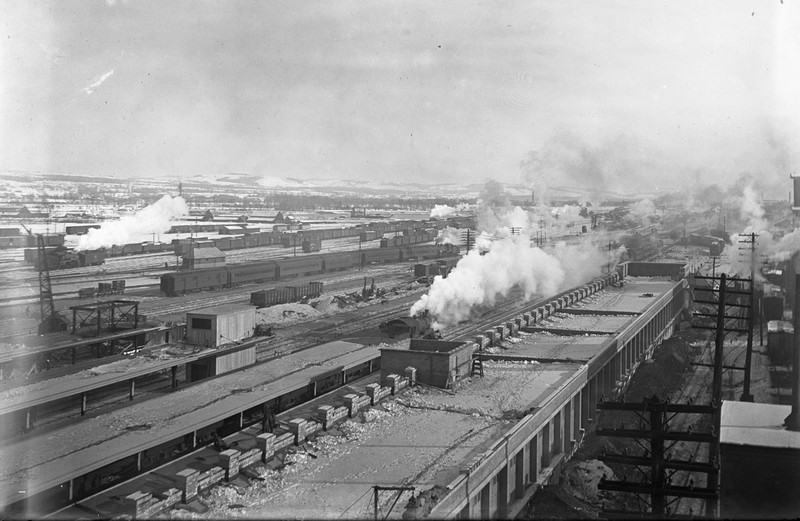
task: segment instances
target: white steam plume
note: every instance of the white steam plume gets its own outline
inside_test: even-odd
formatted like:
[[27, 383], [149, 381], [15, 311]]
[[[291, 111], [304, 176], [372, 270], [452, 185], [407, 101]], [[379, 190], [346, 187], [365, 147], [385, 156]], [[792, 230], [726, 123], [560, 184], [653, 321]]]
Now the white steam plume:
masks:
[[[413, 316], [428, 312], [441, 325], [456, 323], [468, 317], [476, 306], [493, 305], [498, 297], [505, 296], [516, 286], [520, 286], [528, 299], [535, 294], [551, 294], [568, 285], [575, 285], [601, 273], [601, 267], [609, 261], [617, 262], [621, 253], [613, 260], [588, 241], [578, 245], [556, 244], [551, 253], [531, 245], [531, 234], [539, 229], [527, 211], [509, 204], [509, 199], [498, 182], [488, 181], [481, 192], [478, 216], [478, 235], [475, 240], [475, 248], [462, 258], [446, 279], [436, 276], [427, 295], [422, 296], [411, 308], [409, 313]], [[562, 212], [579, 214], [580, 207], [566, 207]]]
[[[411, 308], [410, 313], [413, 317], [428, 311], [440, 325], [452, 324], [468, 318], [475, 307], [485, 305], [493, 305], [498, 297], [506, 296], [514, 286], [520, 286], [528, 299], [535, 294], [552, 294], [563, 288], [579, 284], [601, 273], [602, 266], [610, 260], [615, 266], [625, 249], [616, 250], [611, 259], [594, 245], [587, 242], [573, 246], [560, 241], [550, 253], [531, 245], [530, 237], [526, 234], [507, 236], [481, 242], [483, 234], [476, 239], [476, 248], [463, 257], [446, 278], [436, 277], [427, 295], [422, 296]], [[481, 250], [486, 252], [483, 256]]]
[[750, 229], [745, 231], [749, 232], [760, 232], [768, 229], [768, 224], [765, 218], [765, 212], [758, 200], [756, 191], [751, 184], [744, 188], [741, 200], [740, 213], [743, 219], [745, 219]]
[[538, 292], [554, 293], [564, 280], [565, 273], [557, 259], [538, 248], [530, 248], [528, 236], [515, 236], [496, 241], [492, 245], [491, 249], [483, 256], [475, 249], [462, 258], [446, 279], [437, 276], [427, 295], [423, 295], [411, 308], [411, 316], [420, 314], [427, 310], [439, 323], [448, 324], [455, 323], [468, 317], [475, 306], [494, 304], [498, 296], [506, 296], [514, 285], [519, 285], [529, 297]]
[[640, 224], [649, 225], [650, 223], [649, 218], [656, 215], [656, 208], [654, 203], [649, 199], [643, 199], [631, 205], [629, 209], [632, 217]]
[[104, 222], [99, 229], [90, 229], [86, 235], [82, 235], [76, 248], [78, 251], [90, 249], [105, 248], [115, 245], [123, 245], [129, 243], [150, 240], [153, 234], [161, 234], [168, 231], [172, 219], [188, 214], [189, 210], [185, 200], [181, 197], [173, 198], [165, 194], [160, 200], [132, 215], [126, 216], [117, 221]]
[[451, 227], [446, 227], [440, 231], [435, 241], [436, 244], [446, 244], [459, 245], [461, 240], [460, 236], [460, 232], [458, 229]]
[[[752, 184], [745, 186], [741, 197], [732, 198], [739, 206], [739, 214], [747, 224], [742, 234], [731, 234], [731, 244], [723, 249], [722, 264], [726, 263], [730, 266], [728, 274], [748, 277], [755, 263], [756, 280], [758, 280], [760, 272], [758, 265], [761, 261], [762, 257], [767, 256], [776, 260], [787, 258], [793, 253], [793, 234], [789, 234], [776, 244], [769, 229], [769, 224], [765, 217], [765, 212], [758, 200], [757, 193]], [[751, 247], [752, 239], [751, 233], [755, 233], [755, 247]]]
[[795, 229], [795, 230], [785, 235], [778, 241], [774, 243], [768, 248], [767, 253], [771, 260], [782, 261], [789, 260], [793, 254], [800, 250], [800, 229]]
[[448, 205], [435, 205], [430, 214], [430, 219], [442, 219], [454, 215], [457, 209]]

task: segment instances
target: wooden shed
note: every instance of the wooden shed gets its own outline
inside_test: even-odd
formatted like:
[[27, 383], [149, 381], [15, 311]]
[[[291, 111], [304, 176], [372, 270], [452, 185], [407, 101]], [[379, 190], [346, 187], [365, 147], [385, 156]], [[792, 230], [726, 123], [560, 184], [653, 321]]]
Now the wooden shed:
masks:
[[237, 305], [231, 304], [187, 312], [186, 337], [187, 343], [204, 347], [215, 348], [222, 345], [234, 343], [253, 336], [255, 328], [256, 307], [247, 305]]

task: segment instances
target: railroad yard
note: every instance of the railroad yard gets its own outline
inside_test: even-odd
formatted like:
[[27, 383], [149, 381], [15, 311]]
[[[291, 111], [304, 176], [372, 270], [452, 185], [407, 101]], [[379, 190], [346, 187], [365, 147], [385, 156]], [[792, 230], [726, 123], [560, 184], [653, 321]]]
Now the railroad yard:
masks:
[[[484, 208], [436, 219], [421, 213], [342, 219], [310, 213], [277, 223], [278, 215], [247, 224], [223, 217], [218, 221], [169, 220], [159, 240], [82, 251], [83, 243], [106, 224], [64, 226], [74, 234], [42, 233], [36, 222], [18, 231], [27, 247], [0, 249], [1, 302], [0, 399], [3, 514], [12, 517], [92, 518], [368, 518], [517, 517], [589, 517], [648, 510], [648, 492], [631, 493], [650, 481], [631, 477], [641, 442], [619, 437], [637, 418], [624, 411], [625, 403], [660, 399], [698, 405], [705, 416], [671, 418], [669, 429], [689, 433], [668, 448], [674, 471], [669, 476], [671, 515], [713, 517], [719, 514], [717, 402], [752, 393], [756, 402], [787, 402], [786, 376], [763, 332], [751, 349], [740, 313], [726, 323], [733, 331], [722, 342], [724, 372], [716, 389], [715, 347], [710, 320], [717, 274], [734, 271], [735, 258], [719, 256], [728, 235], [710, 228], [702, 213], [693, 218], [689, 235], [676, 234], [667, 207], [645, 219], [630, 219], [622, 207], [600, 206], [584, 217], [567, 205], [558, 209], [570, 218], [543, 220], [536, 209], [504, 206], [488, 209], [499, 222], [525, 211], [535, 231], [520, 234], [498, 225], [488, 234]], [[742, 293], [746, 279], [733, 277], [729, 291]], [[764, 274], [780, 286], [775, 263]], [[748, 376], [730, 370], [747, 366]]]

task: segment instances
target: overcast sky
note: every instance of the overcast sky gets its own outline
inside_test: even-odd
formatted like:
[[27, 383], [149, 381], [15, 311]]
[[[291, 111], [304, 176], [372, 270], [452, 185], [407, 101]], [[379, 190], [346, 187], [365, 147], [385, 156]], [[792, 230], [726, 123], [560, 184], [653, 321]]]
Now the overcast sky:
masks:
[[545, 175], [556, 184], [579, 181], [646, 187], [701, 178], [722, 183], [745, 170], [764, 178], [785, 179], [797, 165], [800, 122], [800, 11], [797, 0], [751, 1], [517, 1], [511, 2], [425, 1], [138, 1], [3, 0], [0, 4], [0, 169], [131, 176], [215, 174], [233, 172], [306, 179], [323, 177], [454, 182], [493, 179], [512, 182]]

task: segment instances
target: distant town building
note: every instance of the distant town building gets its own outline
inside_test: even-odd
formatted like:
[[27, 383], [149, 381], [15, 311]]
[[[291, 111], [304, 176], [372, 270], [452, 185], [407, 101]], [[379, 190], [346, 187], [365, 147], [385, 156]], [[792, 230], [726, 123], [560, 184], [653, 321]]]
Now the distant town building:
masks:
[[49, 217], [49, 212], [45, 210], [32, 210], [27, 206], [16, 206], [14, 207], [0, 207], [0, 217], [13, 218], [28, 219], [45, 218]]

